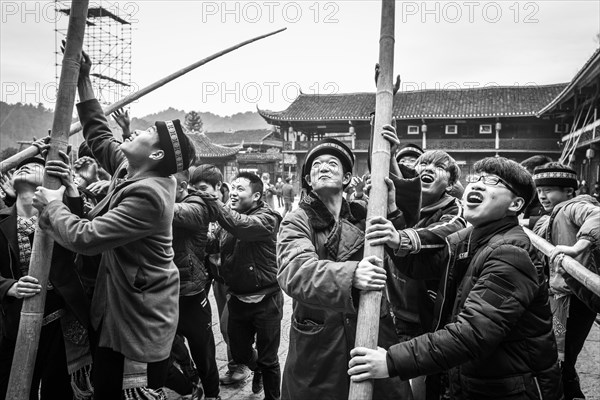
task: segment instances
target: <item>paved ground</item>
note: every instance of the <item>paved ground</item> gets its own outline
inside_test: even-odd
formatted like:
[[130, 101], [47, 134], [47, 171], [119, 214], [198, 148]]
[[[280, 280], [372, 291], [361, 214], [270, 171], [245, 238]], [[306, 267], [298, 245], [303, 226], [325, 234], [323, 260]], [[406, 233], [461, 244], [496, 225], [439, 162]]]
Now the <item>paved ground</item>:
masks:
[[[600, 400], [600, 325], [595, 324], [590, 334], [579, 358], [577, 368], [581, 379], [583, 391], [586, 396], [587, 400]], [[264, 398], [263, 393], [256, 395], [251, 392], [251, 376], [244, 385], [226, 386], [221, 386], [221, 396], [223, 400], [259, 400]], [[285, 363], [289, 341], [289, 333], [291, 313], [291, 298], [285, 296], [284, 311], [284, 315], [282, 323], [282, 338], [279, 353], [280, 361], [282, 368]], [[217, 312], [213, 312], [213, 328], [217, 349], [217, 362], [219, 369], [220, 375], [224, 374], [226, 370], [227, 359], [226, 354], [226, 347], [219, 330], [218, 322], [214, 315]], [[169, 392], [168, 400], [175, 400], [179, 398], [174, 392]], [[216, 311], [216, 304], [212, 295], [210, 296], [212, 309]]]
[[[590, 334], [579, 358], [577, 367], [582, 383], [583, 390], [586, 395], [587, 400], [600, 400], [600, 325], [595, 324]], [[229, 386], [221, 386], [221, 396], [223, 400], [257, 400], [265, 398], [263, 393], [256, 395], [251, 392], [251, 376], [244, 384]], [[217, 317], [217, 308], [211, 291], [210, 298], [213, 314], [213, 329], [217, 350], [217, 361], [220, 375], [224, 374], [226, 370], [227, 359], [226, 352], [226, 346], [220, 333]], [[291, 307], [292, 299], [284, 295], [284, 314], [282, 324], [282, 332], [281, 343], [279, 351], [280, 362], [283, 369], [287, 355], [289, 340], [290, 319], [292, 311]], [[175, 400], [180, 397], [172, 391], [168, 391], [168, 400]], [[309, 400], [318, 400], [316, 399], [306, 399]]]

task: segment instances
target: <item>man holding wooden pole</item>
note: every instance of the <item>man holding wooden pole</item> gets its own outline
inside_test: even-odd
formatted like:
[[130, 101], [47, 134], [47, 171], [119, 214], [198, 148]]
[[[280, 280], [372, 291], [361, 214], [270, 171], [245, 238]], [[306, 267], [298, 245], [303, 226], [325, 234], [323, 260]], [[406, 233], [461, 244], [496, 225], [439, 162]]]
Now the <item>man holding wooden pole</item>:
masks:
[[552, 330], [552, 316], [549, 307], [547, 285], [536, 251], [516, 219], [535, 194], [532, 176], [514, 161], [501, 157], [489, 157], [475, 163], [464, 194], [464, 217], [471, 226], [449, 235], [444, 244], [433, 238], [425, 242], [409, 237], [401, 237], [389, 221], [367, 228], [367, 237], [384, 243], [393, 257], [395, 270], [413, 279], [443, 278], [436, 297], [435, 316], [436, 331], [392, 346], [388, 350], [359, 347], [352, 350], [348, 373], [357, 381], [398, 376], [405, 379], [449, 370], [452, 399], [511, 399], [515, 400], [538, 399], [558, 400], [563, 398], [555, 339]]
[[[10, 376], [7, 398], [21, 400], [29, 399], [31, 388], [31, 384], [38, 347], [43, 317], [53, 245], [52, 238], [37, 227], [31, 251], [31, 259], [28, 274], [36, 279], [40, 286], [40, 293], [24, 300], [21, 312], [21, 316], [15, 349], [16, 358], [14, 358]], [[75, 89], [78, 77], [80, 53], [82, 48], [88, 5], [88, 0], [73, 1], [69, 21], [64, 59], [63, 60], [52, 129], [48, 160], [60, 160], [59, 150], [66, 151], [75, 95]], [[46, 172], [43, 179], [44, 187], [54, 190], [62, 186], [60, 179], [50, 176]], [[57, 199], [62, 205], [62, 192]], [[36, 398], [38, 393], [32, 393]]]
[[109, 194], [88, 214], [89, 220], [77, 218], [60, 201], [63, 190], [40, 189], [35, 196], [36, 207], [40, 210], [40, 226], [61, 245], [83, 255], [102, 255], [93, 298], [91, 319], [98, 341], [94, 359], [93, 379], [95, 400], [111, 400], [121, 398], [124, 389], [126, 398], [156, 398], [166, 379], [170, 352], [178, 320], [179, 274], [173, 261], [172, 232], [173, 209], [175, 201], [175, 181], [170, 175], [186, 170], [195, 158], [194, 146], [184, 133], [178, 120], [157, 122], [146, 131], [136, 131], [123, 144], [114, 139], [103, 111], [94, 96], [89, 75], [91, 63], [87, 55], [83, 53], [78, 83], [79, 97], [78, 112], [84, 127], [84, 137], [99, 164], [113, 175]]
[[[355, 202], [349, 203], [344, 199], [344, 188], [351, 182], [354, 156], [348, 147], [335, 139], [326, 139], [308, 151], [303, 169], [304, 187], [310, 193], [299, 203], [299, 208], [286, 215], [280, 228], [277, 246], [278, 268], [278, 281], [283, 290], [294, 299], [289, 351], [283, 375], [282, 399], [344, 399], [348, 397], [350, 381], [345, 369], [349, 361], [349, 352], [354, 343], [356, 331], [358, 302], [365, 293], [383, 290], [386, 280], [386, 273], [383, 267], [383, 257], [363, 255], [364, 234], [366, 211], [364, 203]], [[418, 179], [407, 180], [386, 178], [384, 183], [388, 189], [385, 213], [401, 227], [405, 227], [404, 216], [417, 215], [420, 199], [420, 183]], [[374, 399], [411, 399], [408, 383], [395, 378], [376, 383]], [[375, 316], [379, 325], [375, 333], [375, 342], [386, 348], [396, 343], [397, 339], [389, 310], [384, 306]], [[398, 141], [392, 126], [386, 126], [380, 139]], [[397, 209], [395, 191], [405, 196], [398, 206], [409, 208]]]

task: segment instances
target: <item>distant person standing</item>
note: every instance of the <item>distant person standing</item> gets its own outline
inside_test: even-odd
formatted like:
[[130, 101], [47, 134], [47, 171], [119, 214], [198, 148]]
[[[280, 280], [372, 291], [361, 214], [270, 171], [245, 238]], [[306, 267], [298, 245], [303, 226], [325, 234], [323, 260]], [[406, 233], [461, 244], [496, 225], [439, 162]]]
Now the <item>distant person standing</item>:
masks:
[[278, 207], [283, 207], [283, 205], [282, 188], [284, 184], [281, 177], [278, 177], [275, 186], [276, 194], [278, 203]]
[[270, 183], [270, 173], [263, 173], [261, 177], [263, 184], [263, 201], [269, 205], [273, 209], [275, 209], [274, 198], [276, 191], [275, 186]]
[[292, 177], [287, 177], [282, 187], [282, 195], [284, 204], [284, 208], [283, 217], [289, 212], [291, 212], [295, 197], [295, 192], [292, 183]]

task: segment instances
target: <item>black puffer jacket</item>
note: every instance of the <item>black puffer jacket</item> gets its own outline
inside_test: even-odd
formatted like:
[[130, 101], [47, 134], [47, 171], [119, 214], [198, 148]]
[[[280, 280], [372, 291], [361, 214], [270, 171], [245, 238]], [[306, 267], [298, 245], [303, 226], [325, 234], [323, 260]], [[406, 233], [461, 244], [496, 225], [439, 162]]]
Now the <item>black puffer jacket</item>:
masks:
[[277, 280], [276, 238], [281, 220], [281, 216], [260, 200], [257, 206], [242, 214], [228, 208], [219, 201], [213, 201], [210, 205], [217, 215], [217, 221], [222, 229], [217, 234], [221, 257], [221, 264], [220, 273], [232, 293], [236, 295], [272, 294], [279, 290]]
[[205, 265], [208, 226], [210, 221], [210, 212], [203, 199], [195, 193], [191, 193], [174, 206], [173, 231], [173, 239], [174, 261], [180, 273], [180, 296], [188, 296], [196, 294], [203, 290], [208, 280], [208, 271]]
[[443, 268], [444, 281], [436, 302], [436, 314], [439, 330], [393, 346], [388, 351], [388, 367], [404, 379], [451, 369], [451, 384], [455, 399], [505, 398], [518, 399], [562, 399], [562, 389], [546, 283], [534, 249], [515, 217], [508, 217], [481, 227], [464, 229], [448, 237], [448, 245], [440, 250], [423, 249], [421, 253], [395, 263], [409, 276], [424, 279], [431, 275], [438, 276]]

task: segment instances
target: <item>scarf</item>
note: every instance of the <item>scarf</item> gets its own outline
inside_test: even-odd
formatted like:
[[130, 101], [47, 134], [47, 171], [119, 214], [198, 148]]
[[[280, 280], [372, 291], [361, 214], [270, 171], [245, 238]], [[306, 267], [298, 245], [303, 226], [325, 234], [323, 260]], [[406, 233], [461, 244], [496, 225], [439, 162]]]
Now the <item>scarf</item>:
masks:
[[[90, 377], [92, 361], [87, 330], [67, 308], [61, 308], [43, 317], [42, 327], [59, 319], [64, 339], [68, 373], [71, 378], [71, 386], [76, 400], [83, 400], [92, 399], [93, 391]], [[29, 237], [35, 232], [38, 217], [25, 218], [17, 215], [17, 237], [19, 253], [20, 268], [23, 276], [28, 275], [32, 249]], [[48, 280], [47, 290], [53, 289], [52, 283]]]
[[27, 218], [17, 215], [17, 237], [19, 252], [19, 256], [20, 268], [23, 276], [28, 275], [29, 264], [32, 250], [29, 238], [34, 232], [37, 224], [38, 217], [34, 216]]

